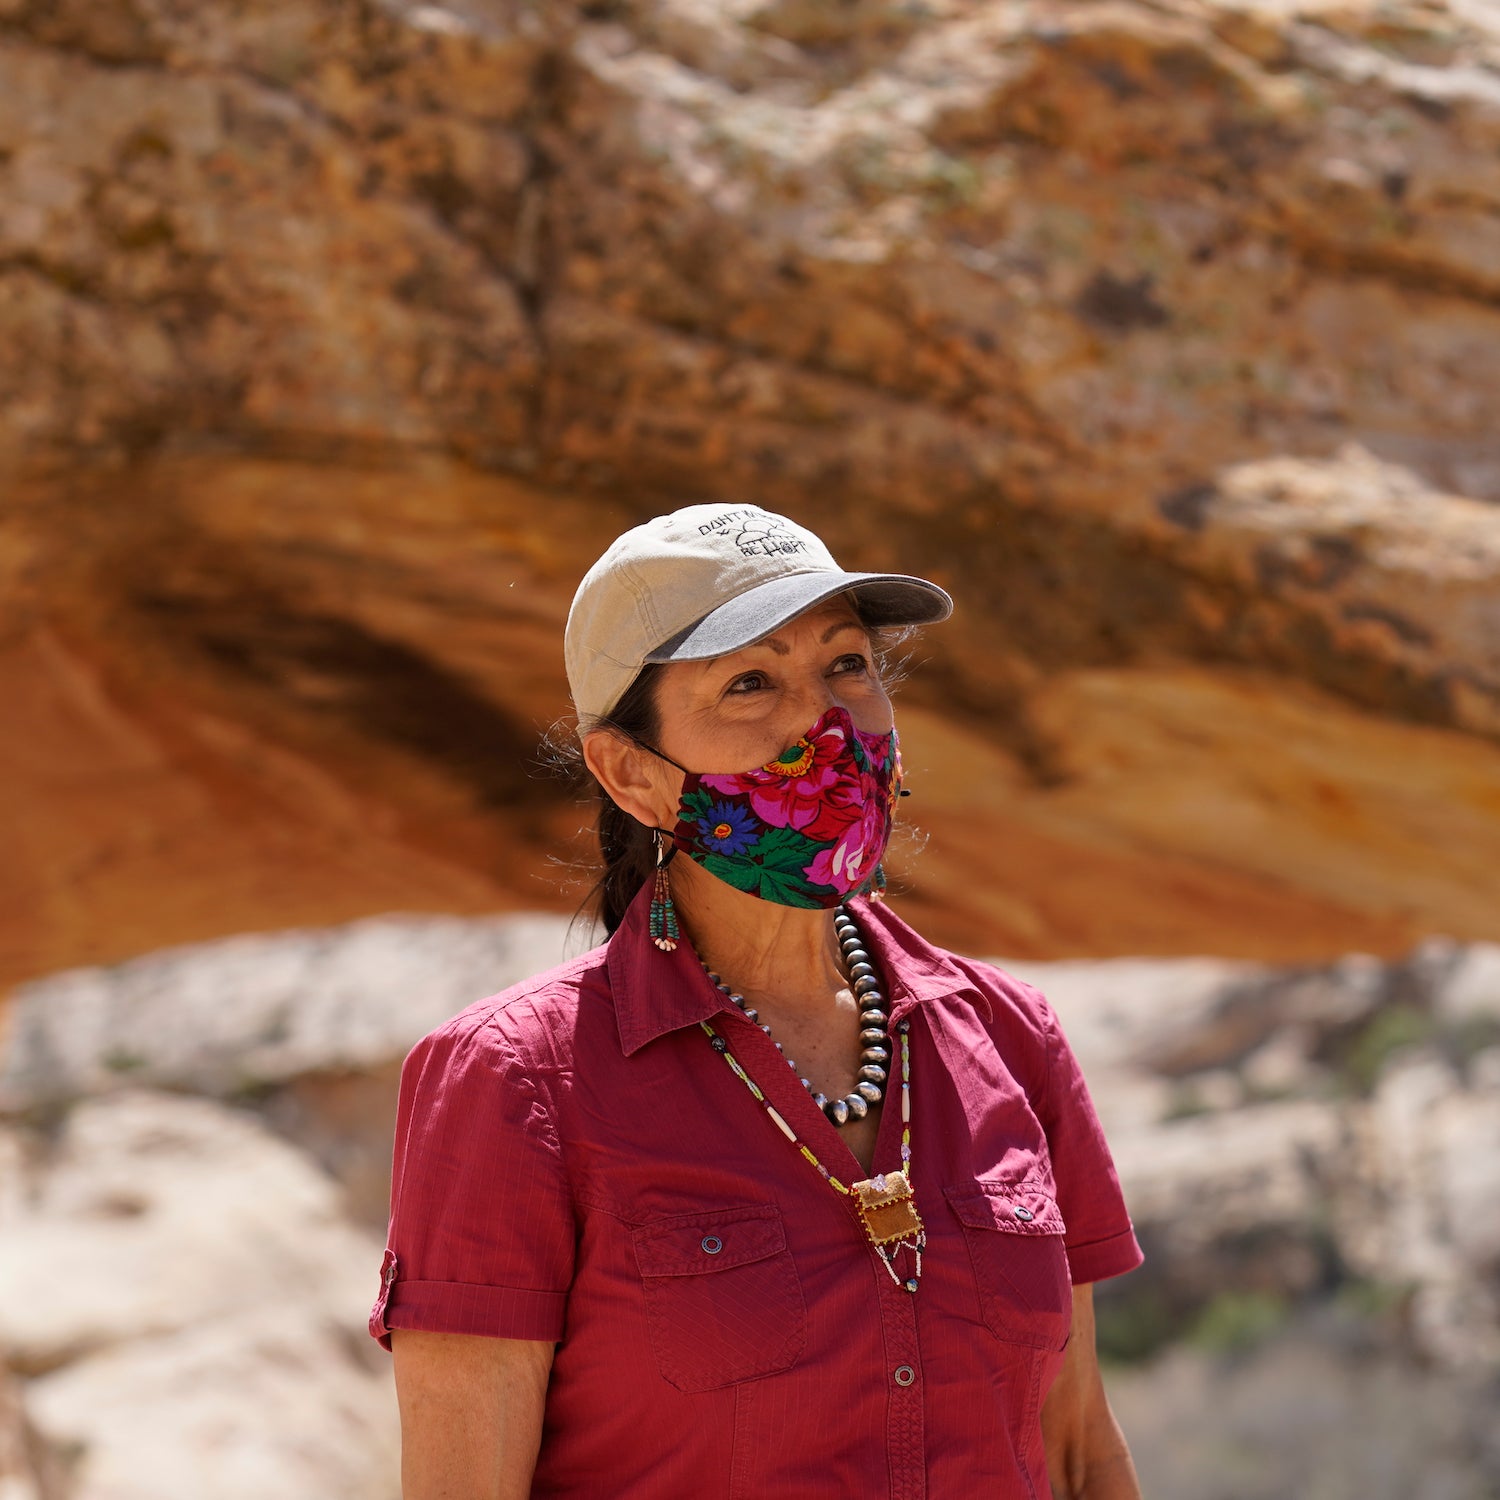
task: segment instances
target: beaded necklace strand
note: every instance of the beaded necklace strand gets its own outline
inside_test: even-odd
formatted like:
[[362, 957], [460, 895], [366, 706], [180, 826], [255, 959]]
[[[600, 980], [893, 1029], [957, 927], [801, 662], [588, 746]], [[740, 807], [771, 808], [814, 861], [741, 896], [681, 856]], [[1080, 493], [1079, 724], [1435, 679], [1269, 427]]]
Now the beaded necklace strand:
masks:
[[[926, 1232], [915, 1206], [911, 1177], [909, 1021], [903, 1020], [896, 1026], [900, 1038], [902, 1132], [900, 1150], [902, 1169], [848, 1185], [833, 1175], [772, 1104], [730, 1050], [729, 1043], [706, 1019], [699, 1024], [711, 1045], [764, 1110], [775, 1126], [834, 1191], [850, 1199], [862, 1226], [895, 1284], [912, 1294], [919, 1288]], [[913, 1272], [904, 1279], [894, 1265], [898, 1254], [903, 1247], [912, 1254]], [[839, 907], [838, 916], [853, 925], [846, 911]]]
[[[831, 1100], [815, 1089], [810, 1080], [798, 1074], [801, 1083], [832, 1124], [837, 1127], [866, 1118], [869, 1109], [882, 1103], [891, 1057], [891, 1040], [888, 1028], [888, 1008], [868, 952], [864, 949], [858, 927], [842, 907], [835, 913], [835, 926], [846, 973], [854, 993], [859, 1013], [861, 1051], [854, 1089], [844, 1096]], [[773, 1037], [770, 1026], [761, 1023], [757, 1012], [699, 958], [710, 981], [738, 1009], [770, 1038], [778, 1051], [785, 1057], [783, 1045]], [[787, 1057], [788, 1066], [797, 1073], [795, 1061]]]

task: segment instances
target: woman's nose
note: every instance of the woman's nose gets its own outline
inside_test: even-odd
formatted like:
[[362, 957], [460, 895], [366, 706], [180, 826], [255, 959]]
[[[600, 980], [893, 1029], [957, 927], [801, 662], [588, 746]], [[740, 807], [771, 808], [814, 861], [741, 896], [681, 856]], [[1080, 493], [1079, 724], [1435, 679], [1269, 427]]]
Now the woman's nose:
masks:
[[820, 675], [813, 684], [809, 684], [806, 697], [806, 706], [814, 711], [815, 716], [820, 716], [830, 708], [836, 706], [845, 706], [836, 681], [832, 682]]
[[837, 679], [831, 680], [820, 671], [799, 678], [793, 699], [799, 715], [806, 715], [806, 724], [811, 724], [823, 715], [829, 708], [837, 706], [848, 707], [839, 692]]
[[843, 708], [857, 728], [876, 734], [890, 728], [888, 702], [881, 693], [872, 694], [867, 687], [860, 687], [855, 681], [819, 672], [799, 681], [796, 693], [788, 701], [795, 706], [788, 715], [796, 724], [788, 726], [794, 737], [804, 734], [832, 708]]

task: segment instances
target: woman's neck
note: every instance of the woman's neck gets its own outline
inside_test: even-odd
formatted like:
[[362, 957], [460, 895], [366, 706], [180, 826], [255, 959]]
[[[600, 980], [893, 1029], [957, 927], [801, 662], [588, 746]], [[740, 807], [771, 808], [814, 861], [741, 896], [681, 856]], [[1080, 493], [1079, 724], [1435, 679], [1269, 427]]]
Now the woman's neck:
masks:
[[671, 864], [673, 897], [685, 935], [703, 962], [737, 993], [753, 1004], [774, 1001], [779, 1009], [819, 1010], [834, 1006], [848, 982], [844, 974], [831, 911], [788, 907], [738, 891], [685, 858]]

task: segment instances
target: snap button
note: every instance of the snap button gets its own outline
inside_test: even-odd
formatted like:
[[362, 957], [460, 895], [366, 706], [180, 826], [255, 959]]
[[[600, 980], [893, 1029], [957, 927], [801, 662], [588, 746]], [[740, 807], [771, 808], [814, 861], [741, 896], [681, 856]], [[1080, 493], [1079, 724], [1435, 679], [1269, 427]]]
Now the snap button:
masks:
[[908, 1365], [900, 1365], [894, 1372], [894, 1380], [899, 1386], [908, 1387], [913, 1384], [916, 1377], [913, 1368]]
[[1015, 1217], [1023, 1221], [1032, 1221], [1035, 1215], [1026, 1207], [1017, 1205], [1014, 1209]]
[[715, 1236], [710, 1235], [704, 1237], [701, 1242], [701, 1249], [706, 1253], [711, 1255], [719, 1253], [723, 1247], [723, 1243], [721, 1239]]

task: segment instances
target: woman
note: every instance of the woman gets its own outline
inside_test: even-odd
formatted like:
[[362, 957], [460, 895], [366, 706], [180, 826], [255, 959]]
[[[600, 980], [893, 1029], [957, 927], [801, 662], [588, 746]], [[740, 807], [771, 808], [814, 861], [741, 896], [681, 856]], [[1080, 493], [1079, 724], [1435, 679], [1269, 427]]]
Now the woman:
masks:
[[659, 518], [622, 535], [583, 579], [567, 623], [565, 653], [586, 763], [600, 789], [606, 946], [469, 1009], [414, 1048], [402, 1075], [389, 1246], [371, 1330], [395, 1350], [406, 1500], [509, 1500], [513, 1497], [975, 1497], [1134, 1500], [1140, 1490], [1098, 1379], [1090, 1283], [1132, 1269], [1141, 1259], [1084, 1082], [1043, 998], [1021, 982], [928, 945], [875, 896], [901, 775], [890, 702], [878, 671], [872, 631], [947, 617], [949, 597], [919, 578], [844, 573], [811, 532], [758, 508], [708, 505]]

